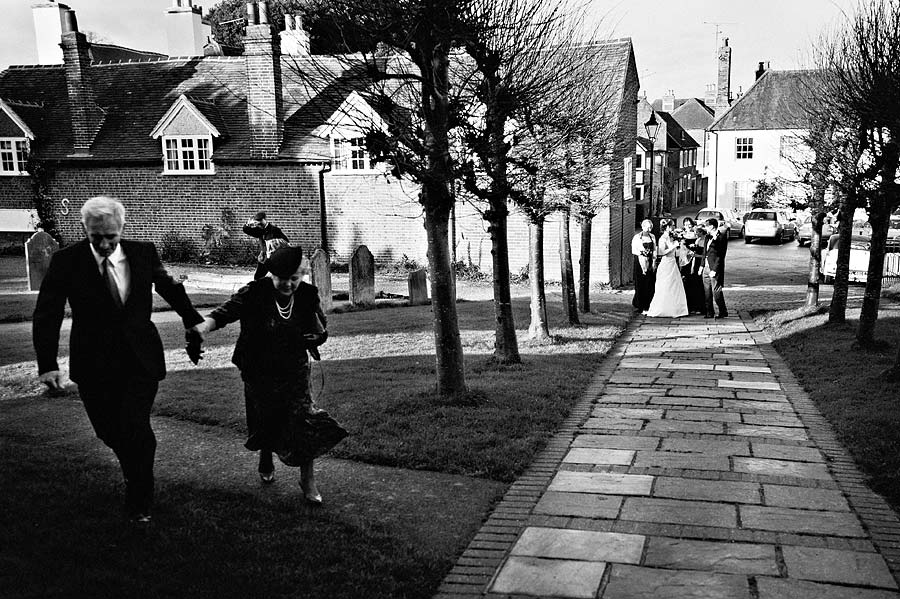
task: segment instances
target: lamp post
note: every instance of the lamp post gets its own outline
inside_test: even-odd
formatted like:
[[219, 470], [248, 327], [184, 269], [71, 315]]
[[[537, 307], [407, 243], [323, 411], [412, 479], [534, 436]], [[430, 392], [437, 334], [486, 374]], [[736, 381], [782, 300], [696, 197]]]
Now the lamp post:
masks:
[[650, 200], [650, 217], [657, 217], [655, 197], [653, 186], [653, 172], [655, 168], [653, 153], [655, 142], [658, 132], [659, 124], [655, 116], [655, 112], [651, 111], [650, 117], [644, 126], [648, 137], [650, 141], [649, 166], [650, 170], [649, 184]]

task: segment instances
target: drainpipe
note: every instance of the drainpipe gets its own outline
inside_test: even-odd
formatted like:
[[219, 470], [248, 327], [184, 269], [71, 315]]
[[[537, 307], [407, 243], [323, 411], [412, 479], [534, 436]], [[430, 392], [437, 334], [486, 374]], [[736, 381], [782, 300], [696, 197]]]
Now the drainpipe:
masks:
[[327, 213], [326, 204], [325, 183], [324, 174], [331, 171], [330, 163], [322, 163], [319, 172], [318, 170], [319, 188], [320, 229], [321, 242], [321, 246], [323, 250], [330, 253], [327, 230]]
[[[718, 133], [714, 131], [709, 131], [714, 135], [716, 140], [715, 145], [715, 156], [714, 177], [713, 196], [713, 200], [711, 208], [716, 208], [717, 206], [718, 174], [719, 150], [719, 142]], [[707, 204], [709, 205], [709, 201]]]

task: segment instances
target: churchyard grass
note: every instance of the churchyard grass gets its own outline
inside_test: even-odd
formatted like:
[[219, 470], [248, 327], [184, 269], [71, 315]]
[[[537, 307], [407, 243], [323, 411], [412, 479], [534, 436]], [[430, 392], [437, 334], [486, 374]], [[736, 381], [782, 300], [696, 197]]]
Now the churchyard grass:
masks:
[[[463, 301], [458, 304], [471, 394], [455, 403], [434, 396], [434, 354], [430, 307], [395, 307], [329, 315], [330, 340], [322, 347], [323, 361], [313, 367], [314, 397], [349, 429], [352, 435], [318, 464], [319, 484], [326, 501], [321, 509], [303, 505], [297, 484], [299, 472], [277, 464], [277, 483], [265, 488], [257, 481], [255, 455], [243, 449], [244, 407], [239, 373], [229, 362], [238, 326], [211, 333], [204, 361], [193, 367], [183, 353], [183, 331], [177, 318], [163, 316], [158, 323], [167, 351], [168, 377], [161, 383], [153, 420], [160, 441], [157, 457], [159, 491], [154, 523], [146, 531], [128, 526], [120, 516], [121, 475], [109, 451], [94, 438], [76, 395], [50, 399], [25, 382], [8, 381], [16, 395], [0, 395], [6, 409], [0, 412], [0, 459], [4, 492], [0, 496], [0, 527], [5, 533], [0, 559], [0, 587], [5, 597], [58, 596], [125, 597], [268, 597], [400, 599], [430, 597], [508, 483], [527, 466], [584, 391], [630, 313], [630, 293], [599, 293], [593, 300], [594, 314], [583, 316], [584, 327], [564, 328], [557, 300], [551, 299], [550, 320], [557, 344], [530, 345], [519, 331], [523, 365], [501, 367], [492, 363], [493, 309], [491, 301]], [[21, 340], [14, 348], [4, 348], [4, 377], [34, 377], [31, 351]], [[517, 323], [523, 328], [528, 322], [527, 297], [513, 300]], [[6, 325], [25, 339], [27, 325]]]
[[882, 353], [852, 349], [858, 322], [859, 305], [847, 309], [849, 319], [846, 324], [831, 325], [827, 323], [827, 310], [808, 315], [803, 309], [770, 313], [757, 317], [773, 341], [774, 347], [785, 360], [790, 368], [866, 476], [871, 487], [886, 498], [895, 509], [900, 509], [900, 440], [900, 412], [897, 408], [899, 395], [897, 383], [881, 380], [878, 375], [893, 364], [900, 338], [900, 303], [883, 298], [875, 336], [890, 342]]

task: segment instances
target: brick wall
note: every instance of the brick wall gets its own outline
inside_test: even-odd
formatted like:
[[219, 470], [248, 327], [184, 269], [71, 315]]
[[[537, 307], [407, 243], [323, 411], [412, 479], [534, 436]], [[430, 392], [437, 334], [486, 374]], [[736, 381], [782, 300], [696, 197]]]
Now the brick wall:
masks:
[[[271, 222], [281, 227], [292, 241], [311, 251], [320, 243], [318, 175], [316, 167], [297, 166], [216, 165], [216, 176], [161, 176], [161, 166], [76, 168], [64, 167], [57, 169], [51, 182], [49, 192], [56, 209], [64, 244], [75, 242], [83, 237], [80, 222], [80, 207], [87, 198], [98, 195], [111, 195], [121, 200], [126, 208], [126, 236], [158, 243], [166, 232], [175, 231], [195, 242], [198, 248], [202, 247], [201, 229], [205, 224], [220, 225], [224, 208], [232, 210], [236, 218], [235, 235], [250, 241], [239, 229], [257, 210], [266, 210]], [[29, 187], [12, 184], [11, 178], [2, 178], [0, 182], [0, 208], [31, 207], [33, 195]], [[61, 200], [69, 199], [69, 214], [63, 214]]]

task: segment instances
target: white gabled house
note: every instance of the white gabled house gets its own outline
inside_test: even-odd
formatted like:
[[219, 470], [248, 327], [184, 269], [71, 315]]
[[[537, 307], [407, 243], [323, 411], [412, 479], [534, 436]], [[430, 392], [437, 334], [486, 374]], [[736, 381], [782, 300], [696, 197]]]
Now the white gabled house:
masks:
[[709, 178], [708, 206], [741, 211], [749, 210], [752, 196], [760, 180], [778, 181], [785, 200], [800, 199], [805, 195], [801, 187], [793, 183], [799, 179], [794, 159], [803, 145], [802, 138], [807, 132], [804, 99], [811, 89], [810, 80], [814, 71], [805, 70], [787, 71], [768, 71], [758, 73], [758, 78], [744, 94], [710, 125], [710, 164], [706, 171]]

